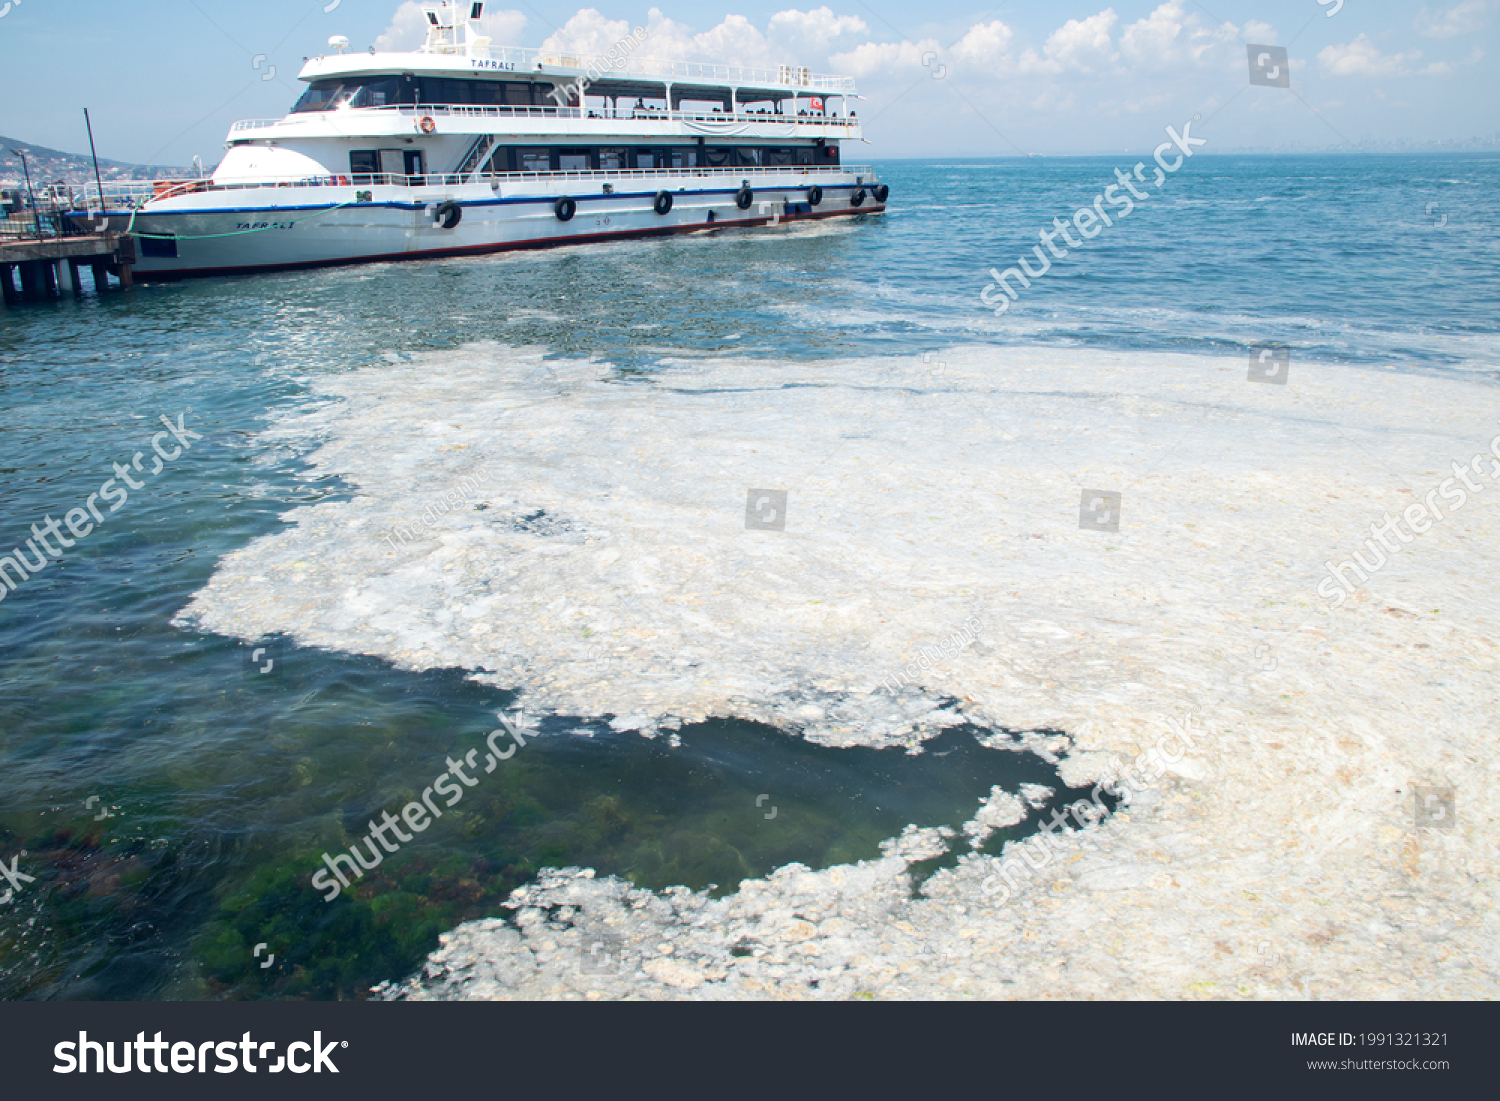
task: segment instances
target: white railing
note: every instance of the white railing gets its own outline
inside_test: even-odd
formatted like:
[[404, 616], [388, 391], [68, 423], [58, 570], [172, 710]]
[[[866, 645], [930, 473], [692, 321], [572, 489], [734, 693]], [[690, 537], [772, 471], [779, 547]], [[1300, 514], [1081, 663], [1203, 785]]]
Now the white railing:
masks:
[[[470, 58], [474, 70], [532, 72], [539, 68], [573, 70], [582, 75], [590, 70], [602, 74], [599, 80], [628, 80], [642, 77], [712, 83], [718, 85], [786, 88], [851, 95], [856, 93], [855, 78], [812, 73], [802, 66], [750, 67], [627, 56], [616, 59], [601, 55], [574, 55], [538, 49], [492, 45]], [[315, 59], [320, 62], [358, 59], [356, 55], [327, 55]], [[444, 51], [440, 56], [468, 56], [456, 51]], [[481, 63], [486, 60], [502, 63], [493, 69]]]
[[[455, 187], [467, 183], [487, 183], [497, 186], [506, 183], [570, 181], [627, 181], [645, 179], [702, 179], [713, 182], [734, 181], [766, 176], [830, 178], [853, 175], [862, 183], [871, 183], [878, 179], [873, 167], [865, 165], [794, 165], [786, 166], [693, 167], [641, 169], [570, 170], [476, 174], [467, 180], [457, 174], [402, 175], [389, 173], [327, 176], [215, 183], [207, 180], [171, 181], [118, 181], [105, 186], [103, 209], [116, 210], [142, 207], [151, 200], [163, 200], [196, 193], [238, 191], [277, 188], [340, 188], [340, 200], [347, 200], [347, 189], [386, 186], [412, 188]], [[77, 197], [81, 209], [101, 209], [97, 185], [91, 184]]]
[[810, 73], [801, 67], [780, 66], [775, 69], [747, 67], [645, 58], [629, 58], [621, 69], [613, 68], [609, 58], [590, 58], [574, 68], [585, 69], [592, 63], [606, 74], [605, 78], [628, 79], [632, 76], [650, 76], [677, 81], [710, 82], [729, 86], [780, 87], [843, 94], [855, 94], [855, 78]]
[[[875, 179], [874, 170], [868, 166], [848, 165], [823, 166], [805, 165], [784, 166], [691, 167], [648, 169], [565, 170], [538, 172], [485, 173], [472, 178], [471, 182], [489, 183], [563, 181], [598, 181], [629, 180], [664, 177], [678, 179], [705, 178], [713, 181], [736, 180], [743, 181], [754, 175], [831, 176], [857, 174], [863, 183]], [[420, 179], [445, 181], [451, 187], [456, 178], [451, 175], [441, 177], [425, 177]], [[390, 182], [397, 182], [416, 177], [393, 177]], [[357, 182], [367, 177], [354, 177]]]
[[642, 108], [628, 108], [613, 112], [577, 107], [513, 106], [484, 106], [453, 104], [390, 105], [293, 114], [279, 120], [243, 120], [232, 124], [231, 133], [259, 129], [285, 122], [336, 118], [342, 120], [357, 112], [390, 112], [417, 117], [425, 115], [470, 118], [493, 117], [561, 118], [618, 121], [673, 121], [706, 124], [738, 125], [756, 123], [848, 129], [859, 125], [857, 113], [847, 117], [807, 114], [785, 114], [738, 112], [709, 112]]

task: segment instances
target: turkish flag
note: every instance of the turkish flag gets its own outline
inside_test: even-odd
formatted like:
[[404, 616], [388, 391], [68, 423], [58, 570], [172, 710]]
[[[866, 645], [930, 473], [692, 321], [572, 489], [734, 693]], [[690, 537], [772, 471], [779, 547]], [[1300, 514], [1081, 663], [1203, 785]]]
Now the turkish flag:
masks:
[[813, 110], [820, 112], [824, 110], [824, 100], [820, 97], [811, 97], [810, 103]]

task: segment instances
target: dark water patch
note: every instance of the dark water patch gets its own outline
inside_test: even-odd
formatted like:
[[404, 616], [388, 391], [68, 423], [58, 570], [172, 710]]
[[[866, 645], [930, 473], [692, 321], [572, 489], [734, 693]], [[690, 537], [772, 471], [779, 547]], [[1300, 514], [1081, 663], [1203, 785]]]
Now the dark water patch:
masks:
[[[507, 914], [501, 903], [545, 866], [586, 866], [654, 890], [680, 885], [721, 895], [792, 861], [818, 868], [880, 856], [880, 843], [910, 824], [958, 826], [973, 816], [994, 783], [1012, 791], [1027, 782], [1061, 788], [1055, 769], [1034, 755], [985, 748], [970, 730], [951, 730], [928, 742], [924, 753], [828, 748], [750, 722], [715, 720], [683, 728], [679, 746], [595, 725], [582, 735], [577, 725], [557, 718], [487, 775], [485, 740], [475, 734], [447, 747], [424, 735], [410, 748], [405, 781], [382, 790], [352, 790], [311, 846], [297, 846], [228, 898], [199, 943], [207, 974], [219, 996], [361, 997], [374, 982], [413, 970], [437, 944], [437, 934], [467, 919]], [[257, 973], [246, 968], [246, 949], [257, 941], [282, 945], [276, 969]], [[351, 883], [328, 901], [311, 889], [310, 876], [336, 866]], [[429, 793], [445, 771], [463, 797], [450, 808]], [[382, 851], [371, 838], [387, 814], [408, 831], [380, 830], [397, 852]], [[440, 821], [421, 813], [424, 799], [445, 810]], [[359, 872], [351, 861], [332, 859], [353, 853], [361, 857]], [[459, 772], [476, 783], [459, 789]]]
[[[952, 729], [927, 742], [921, 754], [865, 748], [833, 749], [752, 722], [713, 720], [682, 728], [678, 744], [555, 716], [546, 718], [515, 753], [485, 774], [486, 736], [511, 698], [450, 671], [406, 674], [377, 661], [284, 646], [275, 675], [255, 673], [237, 644], [209, 637], [171, 658], [184, 693], [170, 704], [101, 710], [95, 736], [72, 738], [68, 765], [32, 757], [29, 798], [0, 812], [0, 856], [22, 852], [21, 870], [33, 876], [15, 905], [0, 912], [0, 996], [50, 998], [359, 998], [375, 983], [416, 969], [446, 929], [472, 918], [506, 915], [502, 902], [543, 867], [581, 865], [657, 890], [678, 885], [722, 895], [791, 862], [816, 868], [879, 857], [881, 843], [910, 825], [960, 827], [995, 785], [1014, 792], [1025, 782], [1060, 788], [1055, 768], [1034, 754], [984, 747], [973, 728]], [[356, 845], [369, 871], [338, 863], [351, 883], [329, 902], [312, 876]], [[424, 794], [443, 814], [419, 831], [403, 816]], [[392, 853], [368, 837], [385, 820], [402, 824], [383, 833]], [[449, 792], [431, 790], [447, 772]]]

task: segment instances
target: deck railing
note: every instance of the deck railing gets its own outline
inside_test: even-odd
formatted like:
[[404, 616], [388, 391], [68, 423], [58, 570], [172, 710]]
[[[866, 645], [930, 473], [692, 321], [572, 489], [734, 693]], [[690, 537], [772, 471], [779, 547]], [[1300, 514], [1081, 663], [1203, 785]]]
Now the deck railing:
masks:
[[854, 174], [859, 182], [870, 183], [877, 178], [873, 168], [866, 165], [789, 165], [785, 166], [691, 167], [666, 167], [654, 169], [614, 169], [487, 173], [477, 173], [467, 179], [454, 173], [408, 175], [387, 173], [321, 176], [217, 183], [207, 180], [171, 181], [120, 181], [106, 185], [102, 208], [97, 187], [91, 183], [78, 198], [87, 209], [135, 209], [154, 199], [166, 199], [194, 193], [240, 191], [272, 188], [362, 188], [381, 186], [416, 188], [455, 187], [467, 183], [487, 183], [497, 190], [507, 183], [564, 181], [593, 182], [631, 181], [645, 179], [698, 179], [718, 183], [735, 183], [766, 174], [794, 179], [824, 180]]
[[578, 107], [440, 104], [424, 105], [393, 105], [341, 109], [288, 115], [282, 119], [250, 119], [237, 121], [231, 126], [230, 134], [240, 134], [286, 123], [323, 118], [346, 118], [353, 112], [393, 112], [416, 119], [422, 116], [470, 118], [496, 117], [561, 118], [621, 121], [676, 121], [700, 124], [737, 125], [760, 123], [787, 124], [843, 129], [859, 126], [857, 114], [844, 117], [833, 115], [687, 111], [650, 108], [628, 108], [610, 112]]
[[[602, 55], [565, 54], [549, 49], [492, 45], [472, 56], [481, 62], [477, 69], [531, 73], [540, 68], [572, 70], [584, 75], [591, 71], [602, 74], [599, 80], [630, 80], [641, 77], [725, 86], [779, 87], [839, 94], [854, 94], [856, 81], [851, 77], [811, 73], [806, 67], [785, 64], [774, 67], [752, 67], [640, 57], [631, 55], [614, 58]], [[468, 56], [458, 47], [442, 51], [438, 56]], [[338, 59], [326, 55], [315, 59], [319, 62]], [[483, 65], [484, 60], [499, 63], [492, 67]]]

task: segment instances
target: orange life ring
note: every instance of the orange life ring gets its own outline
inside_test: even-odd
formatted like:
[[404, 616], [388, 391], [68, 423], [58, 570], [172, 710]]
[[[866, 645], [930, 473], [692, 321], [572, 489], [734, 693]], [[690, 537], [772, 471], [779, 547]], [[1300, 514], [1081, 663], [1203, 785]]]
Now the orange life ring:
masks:
[[420, 130], [425, 134], [430, 134], [434, 132], [436, 128], [435, 120], [430, 116], [424, 116], [420, 119], [419, 126]]

